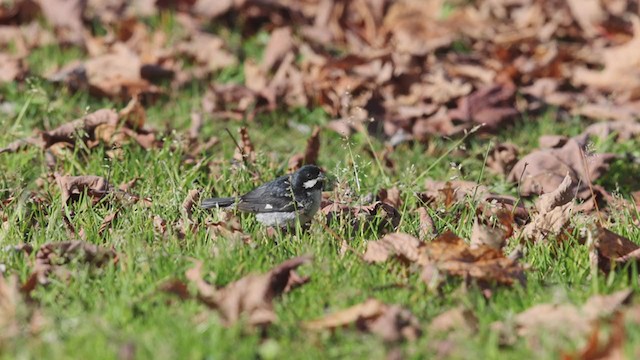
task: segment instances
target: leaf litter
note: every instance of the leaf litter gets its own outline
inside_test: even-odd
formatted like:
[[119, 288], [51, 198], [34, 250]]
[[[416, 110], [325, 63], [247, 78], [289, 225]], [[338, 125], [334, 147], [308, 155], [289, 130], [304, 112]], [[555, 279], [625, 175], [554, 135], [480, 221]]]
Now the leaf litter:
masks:
[[[396, 260], [410, 265], [433, 288], [451, 276], [482, 284], [523, 285], [527, 267], [504, 253], [513, 240], [539, 243], [563, 236], [577, 213], [598, 213], [598, 225], [587, 229], [588, 245], [595, 266], [606, 273], [638, 260], [637, 244], [600, 224], [604, 212], [602, 200], [612, 198], [605, 188], [593, 183], [604, 177], [619, 155], [589, 152], [591, 138], [625, 141], [638, 138], [640, 110], [638, 72], [640, 21], [629, 1], [569, 1], [561, 4], [537, 0], [464, 2], [452, 7], [442, 1], [307, 1], [303, 2], [223, 1], [170, 2], [24, 1], [1, 5], [0, 46], [15, 49], [1, 60], [0, 81], [22, 84], [32, 73], [77, 91], [130, 103], [123, 110], [100, 109], [64, 124], [12, 142], [0, 149], [2, 157], [31, 147], [42, 149], [65, 208], [86, 194], [94, 205], [111, 193], [120, 199], [149, 202], [129, 193], [129, 189], [116, 190], [104, 176], [63, 176], [59, 161], [66, 161], [70, 149], [109, 146], [112, 159], [126, 142], [151, 151], [163, 145], [157, 130], [146, 126], [146, 107], [173, 91], [178, 91], [195, 81], [206, 84], [200, 112], [194, 113], [187, 140], [184, 164], [200, 164], [202, 154], [217, 144], [217, 137], [205, 143], [198, 136], [205, 119], [255, 121], [259, 116], [283, 107], [322, 107], [331, 118], [327, 125], [313, 129], [304, 152], [290, 157], [289, 169], [319, 160], [321, 131], [328, 128], [348, 137], [356, 132], [369, 133], [388, 142], [383, 154], [368, 151], [376, 159], [383, 159], [390, 170], [395, 166], [389, 154], [406, 141], [429, 143], [435, 137], [460, 135], [480, 125], [479, 135], [496, 132], [517, 121], [527, 121], [522, 114], [539, 114], [552, 106], [558, 109], [558, 118], [569, 115], [601, 120], [572, 138], [550, 134], [540, 137], [539, 147], [526, 154], [512, 143], [497, 143], [487, 152], [486, 167], [516, 187], [522, 197], [539, 196], [531, 210], [518, 198], [492, 193], [488, 186], [460, 180], [428, 180], [418, 196], [419, 238], [397, 231], [402, 219], [400, 209], [411, 211], [411, 195], [391, 186], [380, 191], [375, 201], [347, 202], [335, 198], [322, 203], [328, 226], [345, 225], [352, 230], [373, 224], [373, 235], [387, 234], [368, 243], [362, 259], [374, 263]], [[251, 324], [269, 324], [276, 320], [271, 300], [292, 285], [307, 282], [292, 270], [309, 259], [295, 258], [262, 275], [251, 275], [220, 289], [204, 281], [200, 263], [185, 275], [198, 288], [196, 298], [219, 311], [228, 325], [245, 316]], [[331, 329], [355, 324], [358, 329], [377, 334], [389, 342], [418, 336], [417, 319], [399, 306], [372, 300], [311, 323], [317, 329]], [[519, 336], [527, 336], [532, 322], [573, 324], [579, 337], [591, 336], [578, 358], [598, 358], [598, 330], [584, 320], [599, 318], [587, 307], [540, 305], [542, 309], [516, 315]], [[236, 237], [246, 244], [253, 243], [234, 216], [201, 222], [194, 211], [198, 190], [191, 190], [182, 206], [183, 216], [173, 223], [150, 213], [155, 231], [165, 239], [173, 229], [180, 239], [204, 226], [214, 239]], [[98, 265], [118, 259], [114, 251], [76, 240], [43, 244], [36, 256], [35, 269], [45, 277], [73, 260]], [[444, 206], [445, 210], [470, 202], [478, 205], [468, 242], [450, 232], [439, 233], [430, 214]], [[263, 30], [269, 34], [261, 61], [247, 58], [229, 39], [209, 32], [209, 23], [242, 24], [242, 40]], [[28, 57], [30, 52], [51, 44], [79, 47], [86, 57], [36, 74]], [[456, 308], [433, 320], [432, 331], [449, 331], [453, 326], [470, 327], [468, 313]], [[234, 160], [252, 167], [259, 160], [247, 128], [243, 127]], [[167, 10], [174, 11], [181, 30], [171, 35], [141, 20]], [[615, 331], [603, 354], [615, 353], [623, 340], [624, 329], [614, 324]], [[106, 215], [97, 232], [103, 236], [122, 213], [119, 207]], [[236, 82], [221, 82], [216, 75], [240, 66], [244, 76]], [[190, 299], [189, 285], [176, 279], [170, 288]], [[618, 298], [603, 298], [598, 311], [620, 302]], [[86, 31], [96, 21], [105, 32]], [[38, 22], [39, 15], [50, 26], [43, 28]]]

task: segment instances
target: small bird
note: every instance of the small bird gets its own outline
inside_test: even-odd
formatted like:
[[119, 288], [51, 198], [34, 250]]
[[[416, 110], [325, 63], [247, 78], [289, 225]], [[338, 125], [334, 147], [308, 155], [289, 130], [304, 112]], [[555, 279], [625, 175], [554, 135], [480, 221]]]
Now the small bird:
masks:
[[209, 198], [202, 201], [201, 206], [206, 209], [218, 207], [223, 208], [234, 208], [244, 212], [255, 213], [258, 221], [264, 225], [285, 228], [294, 224], [297, 218], [303, 225], [309, 223], [315, 214], [319, 210], [324, 182], [326, 178], [320, 168], [314, 165], [305, 165], [293, 173], [279, 177], [254, 189], [248, 193], [237, 198], [232, 197], [220, 198]]

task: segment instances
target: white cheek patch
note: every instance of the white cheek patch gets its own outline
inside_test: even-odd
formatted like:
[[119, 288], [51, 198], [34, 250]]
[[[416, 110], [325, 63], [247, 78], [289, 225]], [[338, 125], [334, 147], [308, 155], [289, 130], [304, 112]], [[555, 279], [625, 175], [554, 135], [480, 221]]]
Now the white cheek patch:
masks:
[[266, 204], [265, 207], [265, 209], [269, 210], [267, 209], [273, 209], [273, 206], [270, 204]]
[[304, 182], [303, 184], [304, 188], [308, 189], [312, 188], [317, 184], [318, 180], [317, 178], [315, 179], [309, 180]]

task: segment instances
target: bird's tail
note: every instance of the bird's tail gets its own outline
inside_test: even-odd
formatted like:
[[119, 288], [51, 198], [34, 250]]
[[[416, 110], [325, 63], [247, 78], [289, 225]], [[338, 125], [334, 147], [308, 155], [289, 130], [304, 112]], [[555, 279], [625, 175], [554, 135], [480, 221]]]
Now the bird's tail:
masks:
[[223, 208], [228, 207], [235, 204], [236, 200], [236, 198], [230, 197], [226, 198], [212, 198], [204, 199], [201, 203], [201, 207], [207, 209], [218, 207]]

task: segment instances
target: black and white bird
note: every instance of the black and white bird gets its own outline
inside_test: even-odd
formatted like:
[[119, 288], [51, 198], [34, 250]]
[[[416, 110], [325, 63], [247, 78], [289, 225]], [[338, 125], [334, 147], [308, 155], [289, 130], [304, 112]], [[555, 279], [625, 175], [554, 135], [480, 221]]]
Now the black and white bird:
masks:
[[214, 198], [204, 199], [200, 205], [204, 208], [234, 208], [244, 212], [255, 213], [258, 221], [266, 226], [287, 227], [295, 224], [297, 218], [303, 225], [309, 223], [315, 214], [319, 210], [324, 182], [326, 178], [320, 168], [314, 165], [305, 165], [293, 173], [279, 177], [258, 187], [246, 194], [239, 197]]

